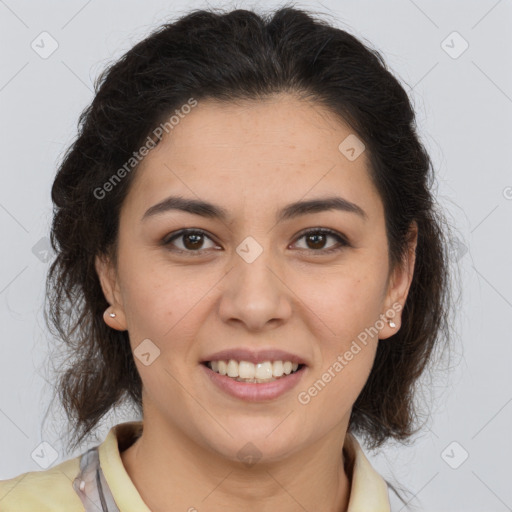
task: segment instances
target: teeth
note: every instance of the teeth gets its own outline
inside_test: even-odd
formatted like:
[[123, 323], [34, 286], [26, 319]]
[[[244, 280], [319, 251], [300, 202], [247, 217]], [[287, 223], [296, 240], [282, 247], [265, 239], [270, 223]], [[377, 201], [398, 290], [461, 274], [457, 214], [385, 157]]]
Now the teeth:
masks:
[[255, 364], [247, 361], [237, 361], [232, 359], [228, 361], [218, 360], [220, 361], [211, 361], [207, 363], [210, 368], [217, 373], [228, 376], [238, 381], [251, 382], [270, 382], [278, 378], [296, 371], [299, 365], [290, 361], [266, 361]]
[[[214, 370], [214, 371], [218, 371], [221, 375], [226, 375], [227, 373], [227, 363], [224, 361], [218, 361], [218, 370]], [[215, 363], [216, 362], [212, 362], [212, 370], [213, 368], [213, 363]]]
[[277, 361], [273, 362], [273, 376], [277, 377], [281, 377], [284, 374], [283, 363], [282, 361]]
[[[254, 364], [245, 361], [241, 361], [238, 365], [238, 377], [245, 379], [254, 379], [257, 372]], [[264, 372], [260, 371], [257, 378], [265, 378], [269, 375], [260, 375]], [[272, 376], [270, 373], [270, 377]]]
[[[268, 379], [273, 377], [273, 367], [272, 363], [267, 361], [268, 362], [259, 363], [255, 365], [251, 363], [245, 363], [250, 367], [255, 368], [255, 373], [254, 378], [261, 379]], [[244, 377], [242, 374], [238, 375], [242, 378]]]
[[239, 373], [238, 364], [235, 360], [230, 360], [227, 365], [227, 375], [230, 377], [239, 377]]

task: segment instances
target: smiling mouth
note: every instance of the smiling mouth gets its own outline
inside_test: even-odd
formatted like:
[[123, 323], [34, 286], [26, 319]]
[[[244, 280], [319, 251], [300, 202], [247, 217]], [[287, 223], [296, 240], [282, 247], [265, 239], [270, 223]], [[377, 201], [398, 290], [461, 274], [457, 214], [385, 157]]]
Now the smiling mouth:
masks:
[[231, 359], [232, 360], [205, 361], [200, 363], [216, 373], [228, 377], [238, 382], [251, 383], [267, 383], [286, 378], [287, 376], [292, 375], [302, 370], [307, 365], [303, 364], [293, 363], [290, 361], [264, 361], [256, 364], [246, 361], [238, 361]]

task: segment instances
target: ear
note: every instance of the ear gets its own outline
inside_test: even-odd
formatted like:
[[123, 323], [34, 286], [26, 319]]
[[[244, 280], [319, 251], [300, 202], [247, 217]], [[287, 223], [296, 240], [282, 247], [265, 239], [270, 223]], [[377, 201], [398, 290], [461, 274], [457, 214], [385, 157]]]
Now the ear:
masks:
[[399, 330], [401, 323], [401, 313], [408, 295], [414, 272], [416, 256], [416, 251], [418, 236], [418, 227], [416, 221], [412, 221], [407, 237], [407, 249], [402, 262], [396, 266], [389, 280], [385, 303], [385, 311], [381, 317], [387, 317], [395, 323], [395, 327], [390, 327], [387, 321], [379, 334], [379, 339], [385, 339], [393, 335]]
[[[110, 257], [105, 255], [97, 255], [95, 259], [95, 267], [105, 299], [112, 306], [106, 309], [103, 316], [105, 323], [114, 329], [122, 331], [126, 330], [126, 319], [120, 291], [119, 284], [115, 267]], [[115, 313], [115, 317], [110, 316], [111, 313]]]

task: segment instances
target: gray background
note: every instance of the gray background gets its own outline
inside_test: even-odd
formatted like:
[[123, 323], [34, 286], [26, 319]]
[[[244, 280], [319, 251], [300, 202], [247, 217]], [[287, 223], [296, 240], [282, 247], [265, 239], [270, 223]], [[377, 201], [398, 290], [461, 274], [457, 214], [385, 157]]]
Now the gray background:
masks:
[[[410, 504], [424, 511], [512, 511], [511, 430], [512, 409], [510, 317], [512, 312], [512, 247], [510, 221], [512, 217], [511, 129], [512, 113], [512, 1], [426, 1], [398, 0], [390, 2], [349, 1], [301, 2], [295, 5], [331, 14], [338, 20], [337, 24], [379, 49], [414, 101], [420, 133], [437, 169], [437, 197], [460, 233], [453, 242], [464, 293], [454, 326], [458, 332], [454, 347], [455, 361], [452, 373], [426, 385], [437, 393], [430, 423], [408, 448], [392, 443], [379, 453], [366, 453], [378, 471], [391, 482], [398, 482], [413, 493]], [[0, 367], [0, 480], [42, 468], [34, 452], [53, 465], [76, 454], [66, 453], [58, 435], [64, 419], [57, 406], [45, 419], [51, 393], [51, 365], [58, 362], [48, 356], [52, 339], [45, 326], [42, 312], [45, 276], [51, 254], [45, 252], [51, 217], [50, 189], [57, 166], [76, 133], [77, 116], [92, 99], [93, 80], [107, 63], [117, 58], [159, 24], [194, 7], [256, 8], [259, 12], [281, 4], [274, 2], [186, 2], [155, 0], [136, 1], [44, 1], [0, 0], [0, 66], [1, 152], [0, 222], [1, 232], [0, 301], [1, 350]], [[134, 417], [126, 410], [108, 416], [96, 435], [101, 442], [111, 425]], [[59, 46], [53, 54], [40, 56], [51, 49], [54, 39]], [[402, 510], [393, 497], [394, 510]], [[470, 45], [460, 56], [465, 41]]]

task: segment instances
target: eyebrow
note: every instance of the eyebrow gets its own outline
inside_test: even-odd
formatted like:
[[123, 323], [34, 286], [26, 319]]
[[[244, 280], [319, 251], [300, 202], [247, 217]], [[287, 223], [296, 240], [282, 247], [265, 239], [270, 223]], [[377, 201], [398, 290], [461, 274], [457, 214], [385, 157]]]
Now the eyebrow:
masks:
[[[367, 214], [360, 206], [341, 197], [337, 196], [330, 196], [332, 197], [320, 198], [311, 200], [294, 202], [281, 209], [276, 216], [276, 222], [280, 222], [308, 214], [312, 214], [326, 211], [335, 210], [347, 212], [356, 214], [364, 220], [368, 218]], [[221, 207], [205, 201], [177, 196], [171, 196], [150, 207], [144, 214], [141, 221], [154, 216], [173, 210], [178, 210], [208, 218], [220, 220], [226, 222], [229, 217], [228, 211]]]

